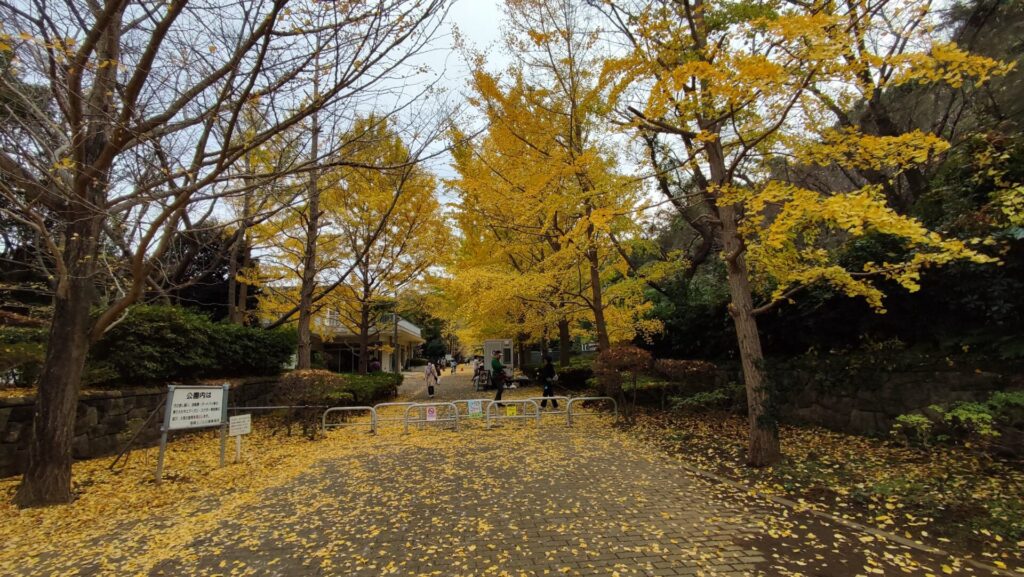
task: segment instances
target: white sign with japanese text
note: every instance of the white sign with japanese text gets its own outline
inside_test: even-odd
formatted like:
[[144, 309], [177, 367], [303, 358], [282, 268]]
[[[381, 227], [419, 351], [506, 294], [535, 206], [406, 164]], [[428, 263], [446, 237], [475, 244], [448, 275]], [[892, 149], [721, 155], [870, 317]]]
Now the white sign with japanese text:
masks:
[[174, 387], [168, 409], [171, 413], [167, 421], [169, 430], [187, 429], [218, 426], [222, 424], [225, 397], [223, 387]]
[[437, 421], [437, 406], [430, 406], [426, 408], [426, 421]]
[[229, 417], [229, 436], [236, 436], [250, 434], [251, 432], [251, 414], [246, 414], [242, 415], [237, 415]]

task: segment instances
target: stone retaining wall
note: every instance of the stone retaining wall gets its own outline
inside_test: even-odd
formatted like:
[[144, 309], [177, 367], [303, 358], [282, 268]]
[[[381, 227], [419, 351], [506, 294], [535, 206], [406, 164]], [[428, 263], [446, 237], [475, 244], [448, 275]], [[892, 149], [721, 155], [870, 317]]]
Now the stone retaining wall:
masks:
[[793, 371], [772, 374], [788, 395], [780, 407], [783, 417], [816, 424], [834, 430], [867, 435], [883, 435], [888, 433], [898, 415], [920, 411], [931, 405], [946, 405], [960, 401], [985, 401], [995, 391], [1017, 388], [1021, 385], [1006, 375], [987, 372], [952, 372], [932, 371], [877, 373], [864, 377], [864, 382], [849, 382], [840, 387], [821, 386], [811, 373]]
[[[124, 446], [136, 431], [140, 431], [134, 447], [151, 446], [158, 442], [163, 418], [165, 388], [144, 388], [107, 391], [85, 391], [81, 394], [77, 409], [72, 454], [76, 460], [116, 454]], [[16, 475], [22, 471], [26, 460], [32, 421], [34, 396], [0, 398], [0, 477]], [[233, 382], [228, 402], [231, 406], [244, 405], [256, 406], [267, 404], [277, 377], [264, 377]]]

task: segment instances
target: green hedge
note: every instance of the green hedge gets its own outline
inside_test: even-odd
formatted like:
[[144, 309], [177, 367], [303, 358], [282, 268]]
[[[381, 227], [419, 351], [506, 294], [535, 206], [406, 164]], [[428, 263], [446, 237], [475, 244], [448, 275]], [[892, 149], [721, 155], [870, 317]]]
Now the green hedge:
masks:
[[18, 327], [0, 326], [0, 374], [0, 385], [20, 387], [27, 387], [32, 385], [38, 377], [45, 355], [45, 346], [47, 335], [46, 329]]
[[274, 395], [274, 402], [278, 404], [291, 405], [309, 404], [314, 405], [324, 404], [335, 405], [371, 405], [394, 397], [403, 379], [401, 374], [377, 372], [364, 375], [335, 373], [320, 369], [295, 370], [285, 374], [277, 385]]
[[141, 305], [132, 308], [124, 319], [109, 330], [90, 352], [89, 373], [101, 375], [87, 380], [94, 384], [146, 385], [178, 380], [227, 376], [277, 375], [294, 353], [296, 344], [295, 331], [288, 329], [269, 330], [215, 322], [202, 315], [180, 307]]

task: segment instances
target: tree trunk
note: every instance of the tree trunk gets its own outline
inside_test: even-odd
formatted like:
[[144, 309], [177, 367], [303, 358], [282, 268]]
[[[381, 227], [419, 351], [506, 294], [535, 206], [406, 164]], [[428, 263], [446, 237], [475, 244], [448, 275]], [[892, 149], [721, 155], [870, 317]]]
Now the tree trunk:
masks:
[[47, 350], [35, 403], [27, 466], [14, 500], [19, 507], [67, 503], [72, 500], [71, 486], [72, 444], [78, 396], [86, 358], [89, 349], [91, 326], [90, 312], [95, 296], [93, 282], [102, 217], [91, 215], [69, 220], [64, 255], [68, 267], [66, 277], [59, 282], [54, 298], [54, 312], [49, 333]]
[[753, 466], [765, 466], [776, 462], [780, 456], [780, 448], [777, 424], [770, 405], [770, 393], [767, 387], [763, 363], [764, 359], [756, 319], [753, 313], [753, 303], [742, 243], [737, 230], [735, 206], [730, 205], [718, 207], [731, 301], [729, 311], [734, 321], [746, 389], [750, 433], [748, 449], [748, 463]]
[[569, 321], [564, 319], [558, 322], [559, 336], [559, 363], [561, 367], [568, 367], [570, 363], [570, 357], [571, 339]]
[[[319, 228], [319, 204], [318, 171], [314, 168], [310, 174], [309, 195], [305, 216], [307, 225], [300, 292], [298, 331], [297, 369], [311, 369], [311, 342], [312, 298], [315, 288], [317, 258], [316, 253]], [[317, 164], [319, 132], [318, 116], [315, 112], [312, 116], [312, 137], [311, 154], [313, 162]]]
[[600, 276], [599, 264], [596, 250], [592, 248], [587, 252], [587, 257], [589, 262], [591, 286], [591, 307], [594, 315], [595, 327], [597, 333], [599, 349], [603, 351], [609, 350], [610, 344], [609, 337], [604, 316], [602, 290]]
[[229, 255], [228, 286], [227, 292], [228, 320], [229, 323], [240, 323], [237, 307], [238, 299], [238, 286], [237, 277], [239, 269], [239, 256], [241, 240], [239, 239], [232, 243]]
[[[247, 307], [249, 285], [245, 282], [240, 282], [238, 290], [239, 295], [238, 300], [238, 318], [237, 322], [240, 324], [247, 324], [247, 318], [248, 314]], [[245, 245], [243, 252], [241, 267], [241, 271], [247, 271], [251, 264], [251, 250], [248, 239], [244, 239]]]
[[[238, 274], [247, 268], [250, 258], [251, 252], [248, 241], [247, 229], [251, 226], [250, 220], [251, 216], [251, 191], [247, 191], [244, 196], [243, 203], [243, 213], [240, 225], [241, 229], [239, 236], [232, 245], [229, 258], [228, 299], [229, 312], [228, 317], [229, 323], [244, 324], [247, 305], [247, 283], [237, 281]], [[247, 171], [252, 172], [252, 167], [247, 162]]]
[[361, 309], [360, 312], [359, 340], [360, 356], [358, 368], [359, 374], [367, 374], [369, 363], [368, 359], [369, 353], [369, 337], [370, 323], [369, 304], [366, 302], [360, 304]]

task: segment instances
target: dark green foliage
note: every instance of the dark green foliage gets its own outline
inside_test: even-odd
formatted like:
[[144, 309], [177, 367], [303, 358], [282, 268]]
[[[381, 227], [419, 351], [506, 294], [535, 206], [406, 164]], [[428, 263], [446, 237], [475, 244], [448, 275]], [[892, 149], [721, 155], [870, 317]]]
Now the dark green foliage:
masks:
[[558, 382], [559, 387], [572, 390], [581, 390], [588, 388], [588, 380], [594, 376], [592, 369], [588, 367], [580, 367], [571, 366], [557, 368]]
[[352, 394], [356, 404], [372, 405], [395, 396], [398, 388], [402, 382], [404, 376], [400, 373], [394, 373], [376, 372], [365, 375], [353, 374], [345, 374], [346, 390]]
[[46, 329], [4, 326], [0, 326], [0, 386], [28, 387], [33, 385], [39, 373], [45, 355]]
[[113, 327], [91, 350], [89, 367], [103, 366], [106, 374], [112, 371], [118, 376], [112, 384], [136, 386], [207, 377], [272, 375], [278, 373], [294, 352], [296, 339], [294, 332], [286, 329], [270, 330], [213, 322], [205, 316], [180, 307], [156, 306], [138, 306], [131, 309], [125, 319]]
[[736, 398], [736, 392], [729, 389], [721, 388], [708, 391], [700, 392], [687, 397], [677, 397], [672, 399], [672, 407], [678, 409], [684, 409], [697, 411], [708, 410], [727, 410], [733, 408]]
[[907, 444], [926, 447], [943, 443], [958, 443], [1011, 457], [1024, 456], [1024, 391], [1000, 391], [992, 394], [986, 402], [958, 402], [947, 407], [932, 405], [920, 413], [905, 414], [898, 417], [891, 433], [897, 439]]

